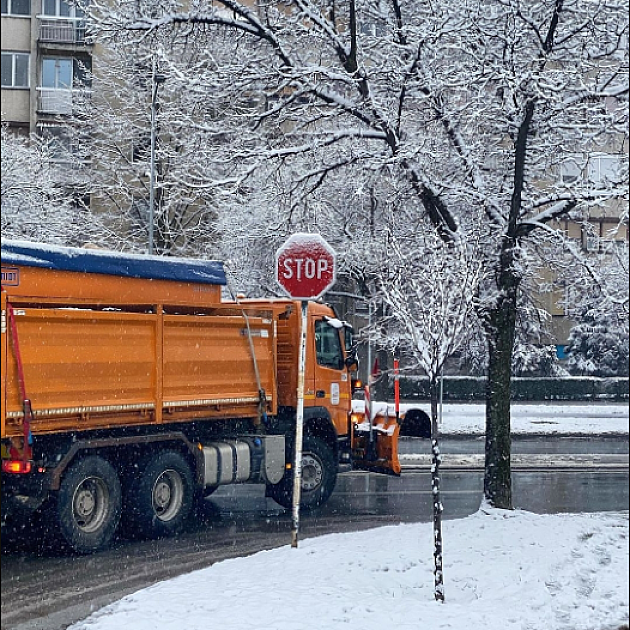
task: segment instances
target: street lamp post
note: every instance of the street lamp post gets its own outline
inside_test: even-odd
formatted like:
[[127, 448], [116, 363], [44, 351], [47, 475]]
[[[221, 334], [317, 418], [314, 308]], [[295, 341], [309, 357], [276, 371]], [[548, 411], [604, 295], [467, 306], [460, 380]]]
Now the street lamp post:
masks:
[[151, 98], [151, 112], [150, 135], [151, 142], [150, 151], [150, 174], [149, 197], [149, 237], [148, 252], [150, 256], [155, 253], [155, 196], [156, 174], [157, 114], [157, 98], [159, 85], [165, 81], [165, 77], [157, 73], [157, 59], [153, 56], [152, 71], [152, 78], [151, 85], [152, 89]]

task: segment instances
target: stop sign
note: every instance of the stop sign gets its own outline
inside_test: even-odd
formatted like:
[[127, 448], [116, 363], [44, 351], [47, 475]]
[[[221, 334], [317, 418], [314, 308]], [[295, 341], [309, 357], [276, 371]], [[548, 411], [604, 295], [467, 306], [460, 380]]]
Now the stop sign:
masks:
[[329, 244], [318, 234], [310, 234], [302, 233], [293, 235], [278, 251], [276, 255], [276, 277], [279, 284], [292, 298], [303, 300], [315, 299], [321, 296], [333, 286], [336, 281], [336, 254]]

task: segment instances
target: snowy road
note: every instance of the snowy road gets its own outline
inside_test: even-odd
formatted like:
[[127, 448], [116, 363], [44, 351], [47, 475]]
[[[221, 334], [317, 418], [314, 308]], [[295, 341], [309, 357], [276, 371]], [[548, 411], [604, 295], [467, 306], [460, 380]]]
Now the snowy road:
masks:
[[[58, 556], [53, 549], [40, 556], [37, 549], [6, 549], [3, 531], [1, 617], [3, 630], [65, 630], [70, 623], [86, 617], [94, 610], [147, 586], [232, 558], [247, 556], [262, 550], [286, 546], [290, 539], [291, 515], [264, 497], [264, 489], [256, 486], [225, 487], [217, 492], [183, 535], [174, 540], [154, 541], [121, 541], [110, 551], [86, 558]], [[303, 537], [310, 538], [333, 532], [356, 532], [390, 524], [430, 522], [432, 517], [432, 499], [429, 473], [408, 472], [401, 478], [355, 473], [342, 475], [337, 490], [327, 505], [314, 513], [302, 515]], [[601, 471], [579, 472], [514, 472], [514, 492], [517, 506], [535, 513], [594, 512], [628, 510], [628, 471], [622, 472]], [[478, 510], [483, 492], [483, 473], [461, 470], [443, 473], [443, 496], [448, 521], [472, 515]]]
[[[88, 616], [92, 611], [144, 587], [224, 560], [286, 545], [290, 538], [291, 516], [264, 496], [264, 489], [253, 486], [225, 488], [217, 493], [185, 534], [175, 540], [147, 542], [121, 540], [113, 550], [87, 558], [63, 557], [50, 550], [42, 556], [37, 548], [11, 546], [3, 530], [1, 578], [1, 630], [64, 630], [72, 623]], [[584, 469], [584, 456], [610, 462], [610, 457], [627, 458], [628, 406], [622, 405], [520, 406], [514, 409], [516, 423], [514, 493], [518, 507], [537, 513], [591, 512], [629, 510], [628, 466], [619, 471], [604, 467]], [[354, 532], [394, 523], [430, 522], [432, 516], [429, 474], [417, 470], [408, 472], [401, 479], [357, 473], [343, 475], [330, 503], [315, 513], [303, 516], [303, 533], [306, 539], [332, 532]], [[447, 405], [444, 423], [444, 455], [471, 458], [476, 467], [483, 448], [483, 407], [479, 405]], [[469, 516], [478, 510], [483, 490], [483, 474], [461, 467], [444, 473], [444, 499], [449, 520]], [[560, 455], [572, 457], [575, 468], [532, 472], [519, 469], [518, 458], [543, 457], [546, 465]], [[426, 456], [427, 441], [403, 442], [404, 453]], [[569, 430], [590, 437], [576, 440], [559, 437]], [[19, 535], [21, 540], [32, 538], [31, 533]]]

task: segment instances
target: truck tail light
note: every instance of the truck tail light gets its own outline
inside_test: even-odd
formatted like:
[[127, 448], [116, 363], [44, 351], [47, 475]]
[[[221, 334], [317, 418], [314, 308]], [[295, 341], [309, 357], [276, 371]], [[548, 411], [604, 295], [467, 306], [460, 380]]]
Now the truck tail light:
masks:
[[7, 474], [18, 475], [26, 475], [31, 473], [33, 468], [32, 463], [27, 461], [17, 460], [2, 460], [2, 472]]

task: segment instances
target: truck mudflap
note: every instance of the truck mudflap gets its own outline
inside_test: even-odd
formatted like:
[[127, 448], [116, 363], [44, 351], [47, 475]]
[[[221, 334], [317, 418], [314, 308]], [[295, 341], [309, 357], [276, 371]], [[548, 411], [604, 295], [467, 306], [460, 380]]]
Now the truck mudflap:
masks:
[[3, 526], [11, 519], [29, 519], [33, 513], [39, 510], [49, 496], [47, 478], [43, 475], [32, 474], [26, 475], [10, 475], [3, 473], [2, 478], [1, 501], [1, 516]]
[[355, 469], [398, 476], [403, 472], [399, 459], [399, 446], [400, 426], [395, 418], [378, 416], [370, 427], [370, 422], [365, 420], [364, 416], [358, 417], [358, 414], [353, 414], [352, 452], [353, 456], [353, 465]]

